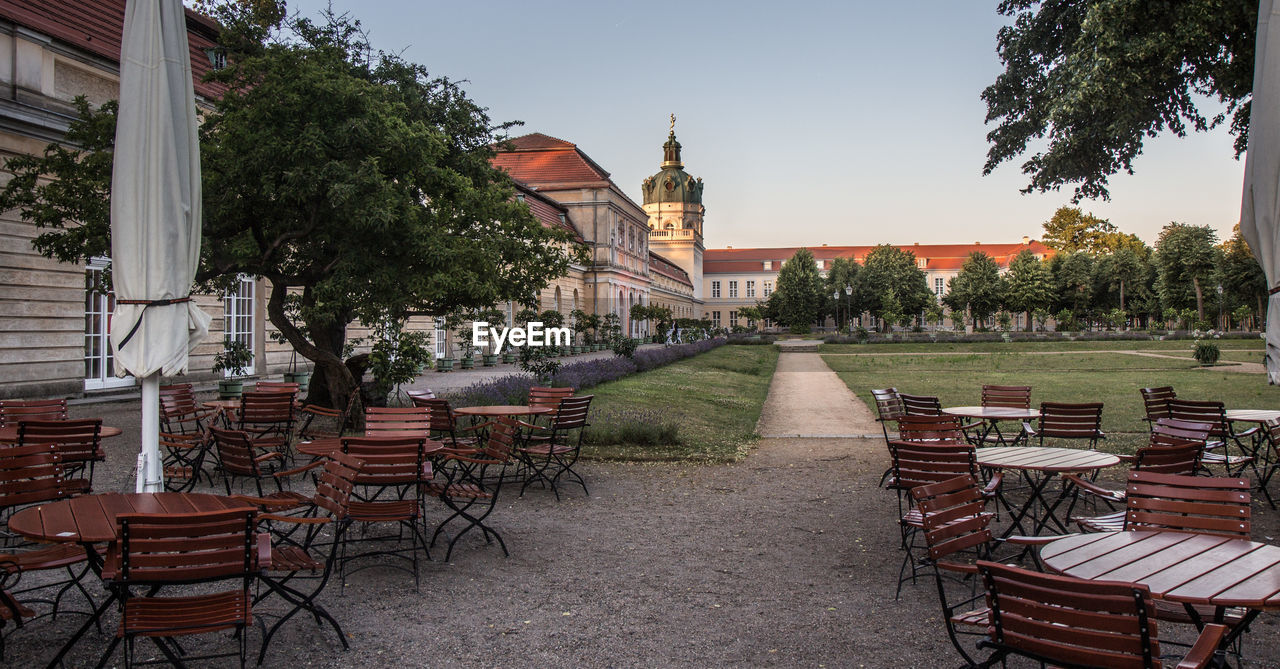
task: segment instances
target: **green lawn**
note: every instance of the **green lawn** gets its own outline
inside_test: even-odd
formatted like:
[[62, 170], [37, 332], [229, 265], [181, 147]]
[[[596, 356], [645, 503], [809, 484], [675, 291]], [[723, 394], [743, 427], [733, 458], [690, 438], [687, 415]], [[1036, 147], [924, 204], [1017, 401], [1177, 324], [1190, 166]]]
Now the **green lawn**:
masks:
[[743, 457], [756, 437], [755, 430], [776, 364], [778, 354], [775, 347], [725, 345], [701, 355], [660, 368], [594, 387], [590, 391], [595, 397], [583, 451], [584, 457], [637, 460], [697, 460], [728, 461]]
[[[1043, 401], [1080, 402], [1103, 401], [1103, 428], [1109, 435], [1107, 449], [1128, 453], [1147, 439], [1139, 388], [1172, 385], [1180, 397], [1191, 399], [1212, 399], [1225, 402], [1228, 408], [1280, 409], [1280, 387], [1268, 386], [1263, 375], [1195, 368], [1179, 360], [1109, 353], [1046, 355], [1007, 353], [997, 355], [955, 355], [947, 356], [891, 355], [858, 356], [846, 355], [823, 355], [825, 361], [860, 398], [874, 409], [870, 389], [893, 386], [907, 393], [939, 396], [944, 406], [978, 405], [982, 384], [1031, 385], [1033, 406]], [[886, 352], [892, 345], [868, 346], [829, 346], [828, 351]], [[1146, 345], [1172, 342], [1107, 342], [1109, 349], [1151, 350]], [[1096, 342], [1066, 342], [1058, 344], [1059, 350], [1073, 349], [1076, 344]], [[1230, 341], [1223, 344], [1260, 346], [1263, 342]], [[944, 345], [954, 350], [965, 350], [966, 345]], [[970, 344], [968, 350], [988, 347], [984, 344]], [[1251, 356], [1257, 353], [1241, 351], [1230, 355]], [[1039, 343], [1037, 350], [1053, 350]]]
[[[972, 352], [1011, 352], [1114, 350], [1146, 350], [1164, 352], [1184, 352], [1189, 355], [1194, 346], [1192, 340], [1173, 340], [1169, 341], [1085, 341], [1063, 342], [1008, 342], [944, 343], [913, 343], [909, 342], [876, 344], [821, 344], [820, 353], [888, 353], [931, 352], [935, 353], [965, 351]], [[1263, 350], [1265, 343], [1260, 339], [1226, 339], [1219, 342], [1220, 349], [1224, 352], [1231, 350], [1242, 351]]]

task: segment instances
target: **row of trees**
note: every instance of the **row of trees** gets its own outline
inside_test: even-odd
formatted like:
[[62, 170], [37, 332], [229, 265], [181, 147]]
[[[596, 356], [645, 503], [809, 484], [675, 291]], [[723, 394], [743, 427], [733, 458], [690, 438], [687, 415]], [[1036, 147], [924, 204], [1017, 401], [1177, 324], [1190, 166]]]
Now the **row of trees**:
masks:
[[1228, 326], [1228, 316], [1240, 327], [1254, 324], [1264, 312], [1267, 292], [1264, 275], [1237, 228], [1231, 237], [1220, 244], [1210, 227], [1171, 223], [1163, 228], [1153, 249], [1132, 234], [1122, 233], [1110, 222], [1065, 206], [1044, 224], [1043, 243], [1058, 253], [1044, 261], [1028, 249], [1015, 256], [1004, 273], [992, 257], [979, 251], [969, 255], [957, 276], [950, 279], [940, 305], [936, 302], [913, 253], [885, 244], [874, 249], [860, 266], [854, 259], [836, 258], [823, 278], [810, 251], [802, 248], [779, 272], [777, 288], [766, 303], [741, 314], [749, 318], [767, 318], [798, 332], [806, 332], [815, 323], [832, 316], [840, 329], [864, 311], [880, 319], [883, 329], [895, 324], [942, 323], [949, 308], [952, 321], [983, 328], [999, 313], [1023, 314], [1026, 330], [1054, 318], [1059, 328], [1101, 325], [1114, 328], [1134, 324], [1211, 328]]

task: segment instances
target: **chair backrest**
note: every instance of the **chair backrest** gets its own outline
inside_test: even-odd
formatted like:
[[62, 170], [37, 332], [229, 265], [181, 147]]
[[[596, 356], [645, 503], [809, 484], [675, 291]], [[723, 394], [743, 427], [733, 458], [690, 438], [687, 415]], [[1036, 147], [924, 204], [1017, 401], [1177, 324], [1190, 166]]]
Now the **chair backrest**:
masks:
[[960, 417], [947, 415], [926, 416], [905, 415], [898, 422], [899, 441], [915, 441], [944, 442], [960, 444], [965, 443], [965, 438]]
[[1125, 530], [1151, 529], [1219, 535], [1246, 539], [1250, 537], [1251, 497], [1249, 479], [1193, 476], [1154, 473], [1140, 470], [1129, 472], [1126, 490]]
[[898, 396], [902, 403], [905, 416], [937, 416], [942, 414], [942, 409], [940, 400], [935, 396], [913, 395], [899, 392]]
[[1172, 386], [1164, 386], [1160, 387], [1142, 388], [1140, 392], [1143, 400], [1146, 418], [1153, 422], [1159, 418], [1169, 418], [1169, 400], [1176, 399], [1176, 394]]
[[1220, 440], [1226, 438], [1230, 432], [1226, 419], [1224, 403], [1215, 401], [1195, 401], [1172, 398], [1167, 401], [1169, 419], [1180, 421], [1207, 424], [1211, 426], [1210, 438]]
[[125, 582], [159, 584], [168, 583], [193, 583], [240, 577], [246, 578], [245, 588], [257, 570], [255, 554], [256, 510], [249, 508], [177, 514], [122, 514], [117, 517], [120, 557], [119, 578]]
[[448, 400], [434, 397], [410, 396], [414, 406], [427, 409], [429, 429], [433, 432], [444, 432], [452, 434], [456, 427], [456, 417]]
[[1153, 421], [1150, 442], [1150, 446], [1165, 446], [1190, 441], [1198, 442], [1203, 445], [1207, 442], [1215, 427], [1212, 423], [1191, 421], [1168, 418], [1160, 418]]
[[508, 416], [499, 416], [495, 420], [484, 446], [483, 451], [488, 457], [505, 462], [511, 459], [516, 443], [519, 438], [520, 424], [516, 419]]
[[273, 381], [260, 381], [255, 384], [253, 391], [258, 392], [287, 392], [296, 396], [300, 388], [300, 384], [291, 382]]
[[53, 444], [38, 444], [0, 447], [0, 517], [6, 515], [6, 511], [31, 504], [47, 502], [71, 497], [77, 490], [66, 485], [61, 459]]
[[1039, 428], [1037, 431], [1041, 438], [1072, 439], [1083, 439], [1094, 441], [1102, 436], [1101, 427], [1103, 403], [1068, 403], [1042, 402], [1040, 406]]
[[0, 401], [0, 428], [13, 425], [22, 420], [64, 420], [68, 418], [65, 399], [53, 399], [51, 400], [6, 400]]
[[528, 400], [528, 405], [532, 407], [543, 407], [556, 408], [560, 400], [573, 395], [574, 389], [570, 387], [552, 387], [534, 386], [529, 389]]
[[1160, 654], [1153, 602], [1147, 586], [1113, 581], [1096, 581], [1046, 574], [981, 560], [977, 565], [987, 592], [987, 603], [990, 610], [989, 643], [999, 648], [1049, 664], [1077, 667], [1160, 667]]
[[351, 495], [357, 478], [364, 465], [364, 460], [346, 453], [336, 452], [327, 457], [324, 468], [316, 479], [316, 488], [312, 500], [314, 505], [325, 510], [336, 520], [344, 520], [348, 515]]
[[384, 436], [344, 437], [341, 441], [341, 452], [364, 462], [353, 480], [356, 485], [375, 487], [404, 486], [416, 484], [428, 479], [430, 474], [429, 463], [425, 463], [424, 452], [425, 435], [417, 436]]
[[985, 549], [994, 539], [989, 527], [993, 515], [984, 512], [985, 501], [977, 479], [971, 475], [965, 474], [926, 485], [921, 485], [911, 489], [911, 494], [921, 515], [922, 524], [930, 558], [936, 561], [944, 559], [964, 550], [976, 549], [985, 555]]
[[430, 419], [430, 412], [428, 408], [415, 406], [416, 407], [370, 407], [366, 409], [365, 418], [365, 436], [415, 436], [424, 437], [431, 428]]
[[1203, 441], [1194, 441], [1186, 440], [1167, 445], [1150, 446], [1139, 449], [1135, 455], [1133, 470], [1144, 471], [1153, 473], [1174, 474], [1194, 476], [1200, 468], [1200, 462], [1204, 447]]
[[294, 416], [294, 394], [287, 391], [247, 391], [242, 394], [239, 412], [239, 420], [242, 427], [247, 425], [280, 424], [284, 426], [291, 424]]
[[872, 389], [871, 392], [876, 404], [877, 414], [877, 420], [881, 422], [898, 421], [906, 412], [901, 398], [896, 388], [887, 388], [885, 389]]
[[1030, 409], [1031, 404], [1031, 386], [1016, 386], [982, 385], [981, 403], [982, 407], [1000, 407]]
[[552, 429], [564, 431], [586, 427], [589, 407], [594, 395], [568, 397], [560, 400], [557, 410], [552, 419]]
[[212, 426], [209, 431], [214, 443], [222, 469], [230, 475], [238, 476], [259, 477], [261, 473], [256, 457], [261, 454], [256, 452], [251, 435], [245, 431], [224, 429]]
[[906, 490], [966, 475], [978, 476], [975, 448], [969, 444], [917, 442], [890, 440], [888, 446], [891, 454], [893, 479], [891, 487]]
[[22, 420], [18, 422], [18, 435], [20, 444], [42, 443], [53, 444], [61, 456], [64, 463], [86, 462], [103, 459], [105, 455], [101, 445], [102, 419], [78, 419], [74, 420], [56, 420], [50, 421]]

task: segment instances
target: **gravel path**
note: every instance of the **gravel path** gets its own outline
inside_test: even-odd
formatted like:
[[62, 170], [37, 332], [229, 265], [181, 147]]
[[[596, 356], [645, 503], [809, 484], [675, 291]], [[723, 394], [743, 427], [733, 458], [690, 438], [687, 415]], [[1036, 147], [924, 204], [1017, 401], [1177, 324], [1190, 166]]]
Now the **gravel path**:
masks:
[[[782, 354], [760, 430], [831, 435], [877, 433], [877, 438], [764, 438], [744, 461], [725, 465], [581, 463], [591, 496], [571, 488], [559, 504], [547, 490], [531, 490], [521, 499], [508, 487], [490, 519], [512, 550], [509, 559], [477, 537], [461, 540], [449, 564], [438, 545], [415, 590], [411, 576], [380, 567], [352, 575], [343, 594], [334, 580], [322, 600], [343, 624], [353, 649], [344, 652], [330, 633], [306, 619], [294, 619], [273, 642], [266, 666], [553, 667], [756, 666], [801, 667], [934, 667], [959, 665], [940, 623], [936, 594], [930, 582], [907, 585], [899, 602], [892, 598], [900, 558], [894, 496], [876, 486], [888, 459], [869, 412], [813, 354]], [[130, 486], [129, 464], [137, 442], [137, 403], [77, 407], [78, 414], [103, 416], [108, 424], [126, 427], [126, 435], [109, 443], [110, 461], [98, 488], [123, 490]], [[77, 620], [69, 617], [32, 623], [7, 638], [6, 666], [40, 666]], [[1280, 648], [1274, 614], [1258, 620], [1250, 637], [1251, 655], [1274, 667]], [[105, 640], [90, 632], [68, 666], [92, 666]], [[1254, 536], [1265, 541], [1276, 535], [1275, 513], [1257, 512]], [[224, 635], [188, 642], [189, 650], [234, 648]], [[255, 608], [255, 617], [279, 611], [273, 602]], [[255, 651], [261, 638], [256, 630], [249, 634], [249, 647]], [[432, 522], [444, 517], [436, 505], [429, 505]]]

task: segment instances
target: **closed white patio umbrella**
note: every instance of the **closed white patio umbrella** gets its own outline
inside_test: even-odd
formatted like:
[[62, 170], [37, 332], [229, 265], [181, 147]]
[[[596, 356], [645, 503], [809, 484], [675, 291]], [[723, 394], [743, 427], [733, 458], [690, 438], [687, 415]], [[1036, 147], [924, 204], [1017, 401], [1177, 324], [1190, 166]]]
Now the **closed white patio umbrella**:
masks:
[[1261, 0], [1257, 34], [1255, 67], [1241, 217], [1241, 231], [1264, 271], [1270, 291], [1266, 322], [1266, 365], [1269, 383], [1280, 384], [1280, 136], [1280, 7], [1271, 0]]
[[210, 318], [190, 301], [190, 289], [199, 260], [201, 224], [201, 193], [197, 121], [184, 11], [181, 0], [131, 0], [127, 3], [122, 43], [119, 109], [115, 141], [111, 209], [113, 284], [117, 299], [112, 319], [111, 343], [114, 350], [116, 375], [131, 374], [142, 379], [142, 446], [136, 484], [137, 492], [156, 492], [163, 489], [163, 474], [158, 446], [160, 377], [181, 374], [188, 369], [188, 352], [207, 336]]

